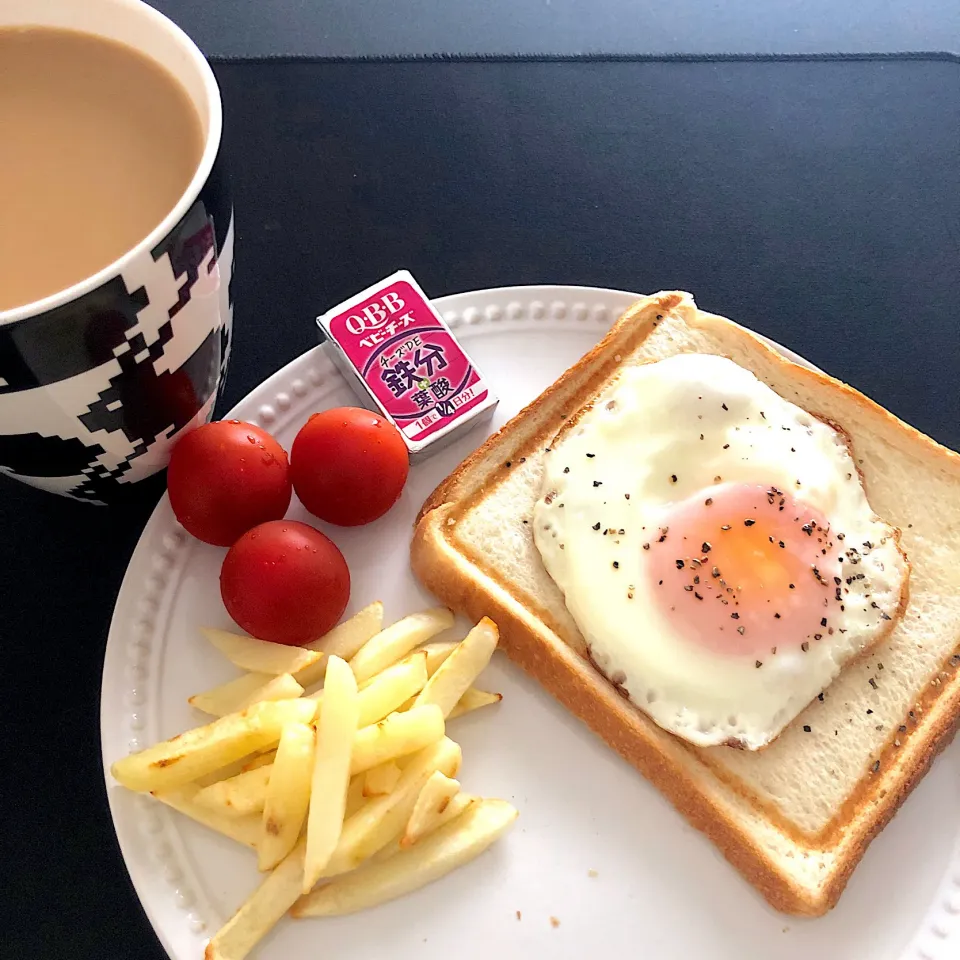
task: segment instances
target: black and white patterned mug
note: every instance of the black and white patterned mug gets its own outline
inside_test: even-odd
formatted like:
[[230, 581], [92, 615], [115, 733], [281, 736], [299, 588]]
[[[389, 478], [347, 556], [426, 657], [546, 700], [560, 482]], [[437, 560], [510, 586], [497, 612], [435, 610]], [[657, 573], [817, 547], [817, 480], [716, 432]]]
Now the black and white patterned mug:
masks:
[[210, 418], [228, 360], [232, 320], [233, 214], [221, 152], [222, 110], [218, 87], [209, 65], [192, 41], [174, 24], [140, 0], [7, 0], [0, 8], [0, 28], [21, 25], [68, 27], [123, 42], [163, 65], [181, 82], [200, 118], [204, 144], [199, 166], [176, 206], [146, 238], [105, 269], [70, 288], [26, 306], [0, 312], [0, 472], [40, 488], [88, 502], [101, 503], [122, 499], [136, 482], [164, 468], [177, 437]]

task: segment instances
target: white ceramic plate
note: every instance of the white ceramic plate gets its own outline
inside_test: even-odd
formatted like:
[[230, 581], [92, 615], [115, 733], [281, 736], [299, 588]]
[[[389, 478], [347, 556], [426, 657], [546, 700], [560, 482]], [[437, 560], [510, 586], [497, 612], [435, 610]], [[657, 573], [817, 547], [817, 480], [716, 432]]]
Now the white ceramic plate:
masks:
[[[363, 914], [334, 920], [283, 921], [254, 954], [258, 960], [305, 960], [319, 956], [358, 960], [443, 960], [615, 957], [660, 960], [957, 960], [960, 950], [960, 743], [953, 744], [868, 852], [836, 909], [825, 918], [804, 921], [778, 915], [654, 789], [520, 672], [498, 658], [483, 685], [504, 693], [504, 703], [457, 721], [451, 732], [463, 745], [465, 790], [512, 799], [522, 814], [513, 832], [474, 863], [423, 891]], [[127, 571], [115, 609], [104, 664], [101, 717], [104, 764], [203, 721], [186, 703], [187, 696], [236, 674], [197, 633], [199, 625], [230, 625], [217, 591], [222, 550], [193, 541], [178, 527], [165, 497], [147, 525]], [[201, 960], [205, 941], [234, 911], [259, 880], [251, 854], [145, 798], [123, 791], [107, 776], [110, 805], [123, 855], [141, 901], [161, 941], [174, 960]], [[635, 296], [625, 292], [573, 287], [529, 287], [477, 291], [436, 301], [501, 398], [493, 425], [496, 429], [594, 344]], [[407, 554], [412, 519], [427, 494], [484, 437], [481, 429], [413, 469], [401, 501], [385, 518], [365, 528], [327, 530], [345, 553], [354, 579], [350, 613], [375, 598], [383, 599], [389, 621], [432, 602], [409, 573]], [[253, 391], [231, 414], [264, 425], [287, 447], [311, 411], [357, 401], [319, 347], [297, 359]], [[289, 516], [307, 518], [296, 503]]]

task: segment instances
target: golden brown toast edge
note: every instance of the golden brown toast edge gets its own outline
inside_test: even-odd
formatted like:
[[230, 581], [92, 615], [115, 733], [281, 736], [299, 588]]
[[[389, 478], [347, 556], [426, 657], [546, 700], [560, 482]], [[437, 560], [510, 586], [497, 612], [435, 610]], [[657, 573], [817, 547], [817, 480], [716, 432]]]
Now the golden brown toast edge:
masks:
[[[497, 621], [506, 654], [664, 793], [689, 823], [708, 836], [735, 867], [777, 910], [794, 915], [820, 916], [834, 906], [870, 842], [888, 822], [956, 732], [960, 718], [960, 674], [955, 656], [947, 665], [935, 696], [928, 698], [919, 723], [891, 761], [876, 776], [867, 771], [859, 788], [835, 819], [838, 828], [807, 849], [832, 849], [837, 855], [818, 896], [794, 883], [759, 845], [747, 829], [715, 804], [707, 789], [693, 776], [687, 752], [696, 754], [698, 749], [679, 742], [619, 697], [612, 688], [538, 610], [529, 610], [529, 599], [514, 595], [454, 540], [457, 517], [473, 504], [495, 492], [507, 463], [547, 446], [563, 424], [597, 393], [621, 360], [640, 346], [664, 315], [679, 309], [688, 321], [698, 313], [689, 294], [674, 291], [643, 298], [626, 312], [601, 342], [472, 454], [428, 498], [419, 514], [411, 548], [412, 567], [424, 586], [451, 607], [475, 620], [487, 614]], [[755, 335], [724, 318], [699, 313], [707, 322], [721, 323], [754, 342], [754, 346], [790, 366], [792, 375], [826, 382], [894, 430], [905, 431], [940, 459], [945, 468], [960, 475], [960, 458], [840, 381], [789, 363]], [[706, 764], [701, 775], [712, 776]]]

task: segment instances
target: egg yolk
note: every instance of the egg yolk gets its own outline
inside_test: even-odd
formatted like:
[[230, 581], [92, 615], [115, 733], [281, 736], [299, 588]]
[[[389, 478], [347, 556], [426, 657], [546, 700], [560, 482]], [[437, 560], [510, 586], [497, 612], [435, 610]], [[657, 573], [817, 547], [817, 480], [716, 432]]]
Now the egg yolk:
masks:
[[775, 487], [728, 483], [714, 486], [669, 508], [662, 527], [644, 543], [644, 559], [651, 590], [666, 618], [685, 639], [721, 654], [755, 657], [758, 665], [779, 650], [808, 650], [834, 633], [842, 607], [839, 550], [826, 518], [817, 510]]

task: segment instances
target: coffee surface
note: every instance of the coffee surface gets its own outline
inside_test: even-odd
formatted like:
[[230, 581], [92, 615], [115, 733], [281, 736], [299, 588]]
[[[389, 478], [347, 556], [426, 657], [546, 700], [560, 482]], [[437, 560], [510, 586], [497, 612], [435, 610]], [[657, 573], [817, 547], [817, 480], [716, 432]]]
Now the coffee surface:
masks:
[[163, 67], [131, 47], [89, 34], [54, 27], [0, 28], [0, 311], [21, 306], [58, 292], [100, 271], [145, 238], [175, 206], [195, 173], [203, 150], [203, 133], [197, 112], [180, 82]]

